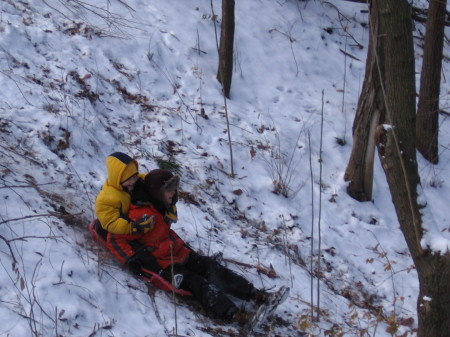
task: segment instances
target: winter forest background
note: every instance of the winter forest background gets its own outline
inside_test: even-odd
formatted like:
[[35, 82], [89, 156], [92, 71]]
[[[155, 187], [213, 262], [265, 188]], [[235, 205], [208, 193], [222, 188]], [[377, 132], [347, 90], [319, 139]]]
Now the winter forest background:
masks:
[[[92, 205], [105, 179], [105, 157], [115, 151], [123, 151], [138, 159], [142, 173], [158, 167], [169, 168], [182, 177], [178, 221], [173, 227], [190, 245], [207, 255], [222, 252], [228, 267], [244, 275], [260, 288], [275, 289], [284, 284], [292, 288], [288, 300], [279, 307], [262, 336], [418, 336], [417, 300], [420, 290], [417, 271], [400, 227], [383, 166], [375, 152], [373, 192], [370, 201], [359, 202], [348, 195], [344, 176], [352, 150], [352, 127], [363, 86], [369, 42], [369, 5], [359, 1], [236, 0], [232, 82], [229, 99], [224, 98], [217, 74], [222, 1], [114, 0], [2, 0], [0, 20], [0, 71], [2, 87], [0, 94], [0, 336], [240, 336], [239, 326], [212, 321], [196, 305], [138, 281], [91, 241], [86, 225], [96, 216]], [[438, 164], [432, 164], [417, 153], [418, 172], [421, 180], [420, 201], [425, 205], [423, 246], [447, 256], [450, 234], [448, 210], [450, 145], [448, 116], [450, 112], [449, 40], [446, 26], [440, 82]], [[416, 89], [419, 93], [428, 0], [413, 0], [413, 30]], [[450, 270], [437, 268], [439, 276], [446, 281]], [[421, 300], [432, 302], [434, 298], [423, 296]]]

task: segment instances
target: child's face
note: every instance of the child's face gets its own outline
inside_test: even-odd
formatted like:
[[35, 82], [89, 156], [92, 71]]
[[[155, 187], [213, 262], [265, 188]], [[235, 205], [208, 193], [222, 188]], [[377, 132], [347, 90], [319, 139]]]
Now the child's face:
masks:
[[164, 191], [163, 194], [164, 203], [167, 205], [171, 205], [172, 204], [173, 196], [175, 195], [176, 191], [177, 190], [172, 190], [170, 191]]
[[122, 186], [126, 191], [131, 192], [132, 192], [136, 183], [138, 179], [138, 175], [136, 174], [132, 176], [125, 181], [121, 183]]

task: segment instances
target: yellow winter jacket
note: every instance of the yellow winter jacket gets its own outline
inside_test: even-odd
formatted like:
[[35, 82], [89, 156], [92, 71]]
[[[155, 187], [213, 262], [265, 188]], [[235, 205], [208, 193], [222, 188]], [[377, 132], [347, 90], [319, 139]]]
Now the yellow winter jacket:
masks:
[[[107, 157], [106, 161], [107, 173], [107, 179], [97, 197], [95, 203], [96, 215], [102, 227], [107, 231], [116, 234], [131, 234], [131, 224], [127, 215], [129, 210], [131, 197], [129, 193], [121, 187], [121, 182], [125, 179], [121, 179], [127, 166], [130, 162], [134, 162], [136, 166], [136, 172], [138, 168], [138, 163], [130, 157], [124, 153], [116, 152]], [[146, 174], [139, 174], [140, 178], [144, 178]]]

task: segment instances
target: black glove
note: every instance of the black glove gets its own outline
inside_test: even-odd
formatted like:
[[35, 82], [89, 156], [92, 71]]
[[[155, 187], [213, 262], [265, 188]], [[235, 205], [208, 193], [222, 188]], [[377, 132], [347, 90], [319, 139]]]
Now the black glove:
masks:
[[133, 255], [126, 264], [127, 264], [128, 267], [134, 275], [141, 276], [143, 275], [142, 269], [142, 265], [138, 258], [136, 258], [136, 255]]
[[130, 269], [134, 274], [142, 277], [144, 273], [142, 269], [143, 268], [147, 269], [158, 274], [161, 270], [161, 268], [154, 257], [144, 248], [140, 248], [134, 255], [130, 257], [126, 263]]
[[131, 222], [131, 233], [133, 234], [146, 233], [152, 229], [153, 229], [155, 222], [155, 218], [154, 216], [150, 216], [150, 217], [146, 214], [145, 214], [139, 219]]

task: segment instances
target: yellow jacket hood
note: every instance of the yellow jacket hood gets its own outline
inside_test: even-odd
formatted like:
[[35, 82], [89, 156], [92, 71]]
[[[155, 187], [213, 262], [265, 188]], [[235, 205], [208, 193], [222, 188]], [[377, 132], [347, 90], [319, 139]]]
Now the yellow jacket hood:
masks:
[[138, 171], [138, 165], [137, 161], [125, 154], [120, 152], [116, 152], [107, 157], [106, 161], [107, 173], [107, 183], [108, 185], [117, 189], [122, 190], [121, 182], [123, 182], [123, 174], [126, 168], [129, 163], [134, 163], [136, 167], [136, 174]]
[[116, 234], [131, 234], [131, 226], [130, 221], [127, 215], [128, 214], [131, 198], [130, 194], [122, 188], [123, 174], [128, 164], [133, 163], [136, 165], [136, 174], [138, 165], [136, 161], [124, 153], [116, 152], [107, 157], [106, 161], [107, 171], [107, 179], [96, 199], [95, 206], [97, 216], [103, 228], [109, 232]]

